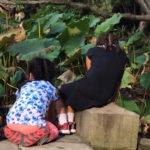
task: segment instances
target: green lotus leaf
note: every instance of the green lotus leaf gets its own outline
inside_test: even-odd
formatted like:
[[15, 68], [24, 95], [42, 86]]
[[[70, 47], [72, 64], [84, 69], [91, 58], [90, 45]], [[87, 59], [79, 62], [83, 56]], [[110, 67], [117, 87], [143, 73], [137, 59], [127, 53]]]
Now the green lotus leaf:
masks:
[[136, 42], [141, 39], [142, 33], [143, 32], [137, 32], [129, 38], [128, 41], [126, 45], [128, 46], [132, 45]]
[[149, 59], [149, 55], [146, 53], [141, 55], [137, 57], [136, 58], [136, 63], [142, 65], [146, 64]]
[[119, 98], [117, 101], [117, 103], [119, 106], [124, 108], [128, 110], [136, 113], [139, 114], [141, 113], [139, 108], [135, 101], [134, 100], [122, 99]]
[[150, 72], [145, 73], [147, 74], [141, 76], [140, 83], [143, 88], [146, 89], [150, 90]]
[[7, 51], [8, 50], [12, 56], [18, 55], [18, 58], [21, 60], [26, 60], [26, 61], [30, 60], [34, 57], [42, 56], [51, 55], [51, 57], [49, 56], [50, 58], [54, 58], [51, 60], [53, 60], [59, 55], [61, 46], [60, 47], [59, 41], [56, 40], [51, 38], [52, 39], [48, 39], [44, 38], [46, 39], [28, 39], [24, 41], [13, 45], [9, 47], [8, 47]]
[[89, 24], [90, 28], [95, 27], [93, 26], [97, 26], [95, 25], [100, 22], [100, 18], [98, 18], [92, 15], [89, 16], [90, 21]]
[[126, 87], [131, 88], [131, 84], [136, 82], [136, 80], [134, 76], [133, 76], [131, 72], [131, 68], [129, 67], [127, 67], [124, 72], [124, 73], [121, 84], [121, 88], [128, 88]]
[[89, 49], [95, 46], [96, 45], [91, 43], [86, 45], [85, 45], [81, 47], [81, 54], [84, 55], [86, 54]]
[[64, 46], [65, 50], [65, 52], [68, 57], [71, 56], [74, 51], [84, 45], [85, 37], [86, 36], [76, 36], [71, 38], [69, 38], [71, 39], [67, 41]]
[[23, 77], [24, 72], [20, 70], [16, 71], [12, 79], [11, 78], [11, 83], [10, 81], [11, 85], [13, 85], [15, 87], [17, 87], [17, 85], [22, 79], [22, 75]]
[[116, 13], [118, 14], [115, 14], [110, 18], [103, 22], [99, 25], [96, 27], [95, 32], [95, 36], [98, 36], [102, 33], [111, 31], [113, 28], [113, 26], [119, 23], [121, 18], [121, 14], [120, 13]]

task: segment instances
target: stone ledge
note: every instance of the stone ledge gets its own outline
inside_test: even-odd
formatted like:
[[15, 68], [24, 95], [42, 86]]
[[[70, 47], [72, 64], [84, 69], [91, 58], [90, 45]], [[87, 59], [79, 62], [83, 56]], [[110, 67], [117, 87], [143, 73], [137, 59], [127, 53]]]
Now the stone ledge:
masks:
[[20, 146], [13, 144], [7, 140], [2, 140], [4, 141], [0, 141], [0, 150], [19, 150], [18, 146], [19, 147]]
[[61, 138], [56, 140], [56, 141], [43, 145], [39, 146], [25, 147], [19, 146], [19, 150], [93, 150], [90, 146], [82, 142], [81, 138], [78, 136], [74, 134], [75, 135], [67, 135]]
[[99, 150], [124, 150], [136, 150], [137, 142], [137, 138], [139, 127], [139, 116], [136, 114], [125, 109], [120, 107], [113, 103], [101, 108], [93, 108], [89, 109], [79, 112], [76, 113], [76, 117], [75, 117], [77, 125], [77, 133], [81, 136], [83, 140], [91, 145], [94, 149]]
[[0, 150], [93, 150], [90, 146], [84, 143], [83, 142], [79, 136], [75, 134], [71, 135], [69, 135], [61, 137], [60, 136], [57, 140], [50, 143], [39, 146], [26, 147], [20, 146], [22, 145], [17, 145], [13, 144], [7, 140], [1, 141], [0, 142]]

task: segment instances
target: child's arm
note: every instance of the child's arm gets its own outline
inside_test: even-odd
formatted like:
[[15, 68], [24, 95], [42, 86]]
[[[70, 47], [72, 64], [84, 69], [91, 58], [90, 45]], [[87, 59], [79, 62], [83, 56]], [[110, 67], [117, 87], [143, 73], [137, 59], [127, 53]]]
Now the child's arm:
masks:
[[59, 96], [57, 96], [61, 93], [59, 93], [59, 89], [55, 89], [53, 95], [51, 103], [50, 103], [48, 111], [46, 116], [46, 120], [52, 122], [53, 122], [56, 116], [56, 102], [59, 98]]
[[88, 57], [87, 55], [86, 58], [86, 66], [87, 72], [91, 67], [91, 61]]
[[47, 113], [46, 120], [52, 122], [54, 121], [54, 117], [56, 116], [55, 109], [56, 111], [55, 107], [56, 109], [56, 102], [54, 101], [52, 101], [50, 105]]

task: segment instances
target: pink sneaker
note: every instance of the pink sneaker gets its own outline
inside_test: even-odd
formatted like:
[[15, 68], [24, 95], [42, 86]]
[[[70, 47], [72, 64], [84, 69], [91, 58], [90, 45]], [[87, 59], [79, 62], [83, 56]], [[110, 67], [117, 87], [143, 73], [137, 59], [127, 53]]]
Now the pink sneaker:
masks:
[[69, 122], [69, 128], [71, 133], [76, 133], [76, 123], [74, 122]]
[[59, 133], [64, 134], [70, 134], [70, 132], [69, 128], [68, 123], [65, 123], [61, 125], [59, 122], [57, 126]]

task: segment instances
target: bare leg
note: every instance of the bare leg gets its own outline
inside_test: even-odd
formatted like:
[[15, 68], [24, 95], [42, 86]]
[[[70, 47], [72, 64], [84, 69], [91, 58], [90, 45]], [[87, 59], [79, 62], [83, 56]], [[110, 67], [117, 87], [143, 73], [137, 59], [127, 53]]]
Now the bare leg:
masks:
[[74, 119], [74, 109], [70, 106], [68, 106], [67, 109], [67, 115], [69, 126], [70, 132], [72, 133], [76, 133], [76, 129]]
[[74, 109], [70, 106], [67, 107], [67, 112], [74, 113]]
[[68, 106], [67, 109], [67, 114], [68, 122], [72, 122], [73, 124], [74, 120], [74, 109], [70, 106]]
[[66, 112], [66, 111], [64, 103], [61, 98], [60, 99], [56, 101], [56, 108], [57, 114], [67, 113]]
[[62, 100], [60, 98], [58, 101], [57, 99], [56, 105], [56, 109], [58, 116], [58, 123], [57, 128], [58, 126], [59, 133], [64, 134], [70, 134], [70, 131], [69, 131], [67, 118], [65, 106]]
[[53, 122], [55, 117], [56, 117], [56, 111], [55, 113], [56, 108], [55, 110], [56, 106], [56, 104], [53, 100], [49, 107], [47, 117], [46, 115], [46, 120], [52, 122]]

